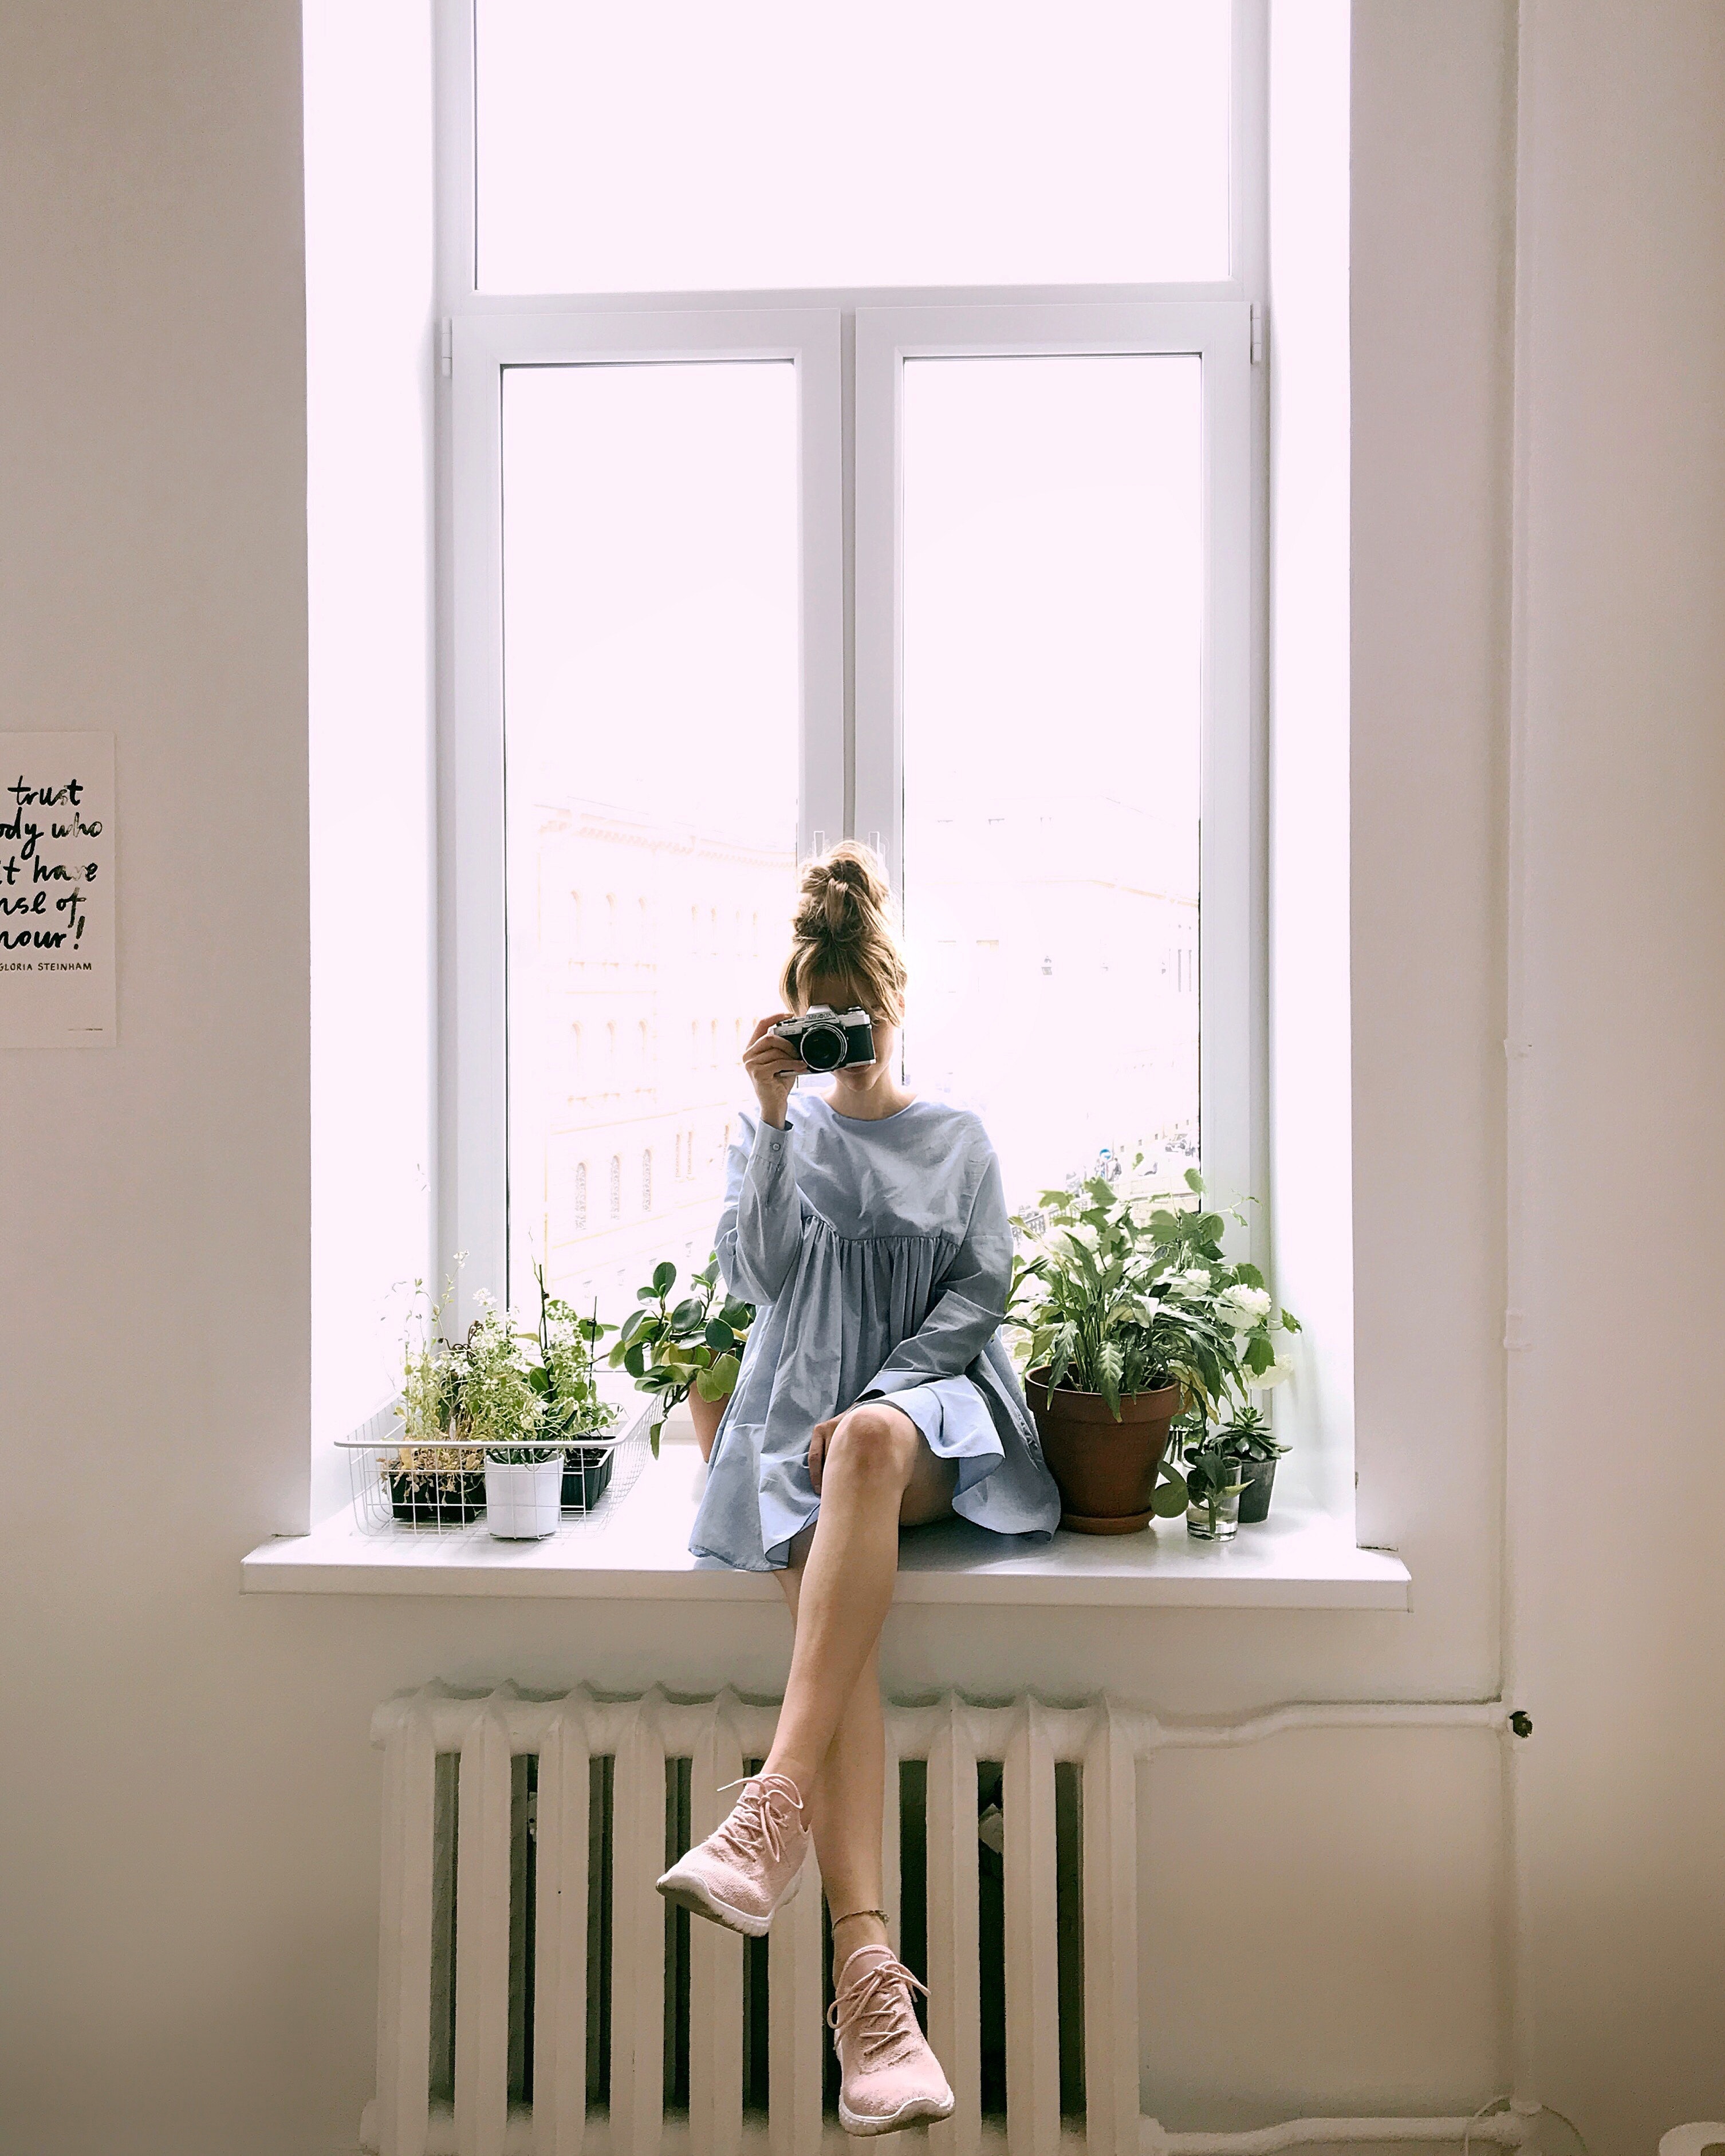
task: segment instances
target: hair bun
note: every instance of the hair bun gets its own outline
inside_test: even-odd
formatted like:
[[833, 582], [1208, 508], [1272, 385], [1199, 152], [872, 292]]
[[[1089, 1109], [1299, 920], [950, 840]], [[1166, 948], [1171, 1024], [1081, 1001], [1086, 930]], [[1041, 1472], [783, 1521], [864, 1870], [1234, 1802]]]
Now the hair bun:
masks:
[[878, 1017], [896, 1022], [901, 1014], [905, 968], [894, 931], [891, 889], [880, 856], [857, 842], [847, 839], [803, 868], [793, 923], [793, 950], [783, 978], [788, 999], [806, 992], [810, 981], [819, 980]]

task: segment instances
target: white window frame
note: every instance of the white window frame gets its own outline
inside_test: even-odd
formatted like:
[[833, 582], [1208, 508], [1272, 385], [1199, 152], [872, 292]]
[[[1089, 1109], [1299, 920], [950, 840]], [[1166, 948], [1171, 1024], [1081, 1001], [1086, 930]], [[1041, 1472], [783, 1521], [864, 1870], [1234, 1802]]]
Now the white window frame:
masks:
[[505, 375], [511, 367], [732, 361], [788, 361], [797, 368], [800, 435], [800, 566], [803, 596], [798, 850], [806, 854], [817, 831], [839, 835], [844, 819], [845, 693], [839, 319], [831, 309], [642, 312], [485, 312], [454, 319], [449, 342], [451, 439], [449, 537], [452, 693], [442, 720], [442, 1079], [440, 1212], [447, 1249], [465, 1255], [465, 1282], [503, 1293], [508, 1276], [508, 1153], [502, 422]]
[[[442, 408], [439, 434], [439, 1235], [444, 1253], [465, 1253], [463, 1296], [487, 1286], [507, 1293], [509, 1279], [501, 434], [504, 371], [511, 367], [778, 358], [798, 370], [803, 608], [798, 855], [852, 833], [879, 842], [900, 888], [902, 789], [898, 539], [900, 396], [904, 359], [939, 354], [1196, 353], [1203, 363], [1207, 575], [1201, 696], [1204, 727], [1199, 947], [1201, 1113], [1205, 1173], [1219, 1194], [1266, 1194], [1265, 488], [1267, 394], [1261, 357], [1265, 260], [1265, 0], [1235, 0], [1231, 275], [1197, 285], [498, 296], [476, 289], [473, 0], [435, 0], [438, 72], [437, 198]], [[1255, 1255], [1267, 1251], [1268, 1224], [1260, 1209], [1249, 1237]]]
[[1200, 1125], [1205, 1175], [1220, 1194], [1245, 1194], [1254, 1187], [1253, 926], [1252, 468], [1251, 307], [1248, 302], [1187, 300], [1092, 305], [1036, 305], [863, 309], [856, 316], [856, 667], [854, 827], [875, 841], [886, 858], [894, 889], [902, 892], [903, 767], [901, 540], [903, 365], [909, 359], [949, 357], [1107, 355], [1195, 355], [1202, 364], [1201, 465], [1206, 564], [1200, 680], [1202, 742], [1199, 913]]

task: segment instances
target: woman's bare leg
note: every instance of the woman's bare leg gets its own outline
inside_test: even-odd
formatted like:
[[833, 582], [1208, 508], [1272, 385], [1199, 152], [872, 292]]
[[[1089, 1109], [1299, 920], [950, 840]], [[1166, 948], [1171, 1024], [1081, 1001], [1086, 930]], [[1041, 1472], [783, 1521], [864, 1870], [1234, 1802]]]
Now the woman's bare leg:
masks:
[[[873, 1912], [882, 1904], [885, 1735], [876, 1654], [871, 1654], [851, 1694], [825, 1758], [804, 1798], [824, 1893], [834, 1923], [834, 1954], [838, 1965], [856, 1946], [886, 1943], [886, 1926]], [[778, 1575], [794, 1620], [802, 1577], [800, 1564]]]
[[907, 1415], [870, 1402], [838, 1420], [823, 1460], [820, 1512], [812, 1534], [779, 1578], [797, 1627], [792, 1666], [773, 1748], [762, 1772], [788, 1774], [804, 1797], [829, 1909], [839, 1922], [834, 1943], [838, 1963], [862, 1944], [886, 1943], [886, 1928], [878, 1917], [854, 1914], [880, 1905], [885, 1735], [878, 1676], [878, 1640], [894, 1589], [899, 1527], [923, 1524], [949, 1513], [957, 1469], [934, 1456]]

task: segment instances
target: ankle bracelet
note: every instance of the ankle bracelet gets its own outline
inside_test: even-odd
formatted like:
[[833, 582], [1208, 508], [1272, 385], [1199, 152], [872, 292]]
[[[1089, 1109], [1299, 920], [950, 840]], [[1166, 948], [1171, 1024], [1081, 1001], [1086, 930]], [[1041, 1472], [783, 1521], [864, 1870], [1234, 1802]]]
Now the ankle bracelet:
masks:
[[882, 1908], [865, 1908], [847, 1912], [830, 1918], [830, 1928], [835, 1931], [839, 1924], [859, 1917], [871, 1916], [878, 1917], [884, 1924], [888, 1922], [887, 1912]]

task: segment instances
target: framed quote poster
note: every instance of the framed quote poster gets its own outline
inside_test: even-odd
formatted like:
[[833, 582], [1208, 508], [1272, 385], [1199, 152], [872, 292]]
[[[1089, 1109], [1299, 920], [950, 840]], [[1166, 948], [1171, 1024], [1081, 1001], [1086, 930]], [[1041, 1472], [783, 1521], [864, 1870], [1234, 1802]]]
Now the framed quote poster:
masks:
[[116, 963], [114, 740], [107, 732], [0, 733], [0, 1049], [111, 1046], [116, 1041]]

